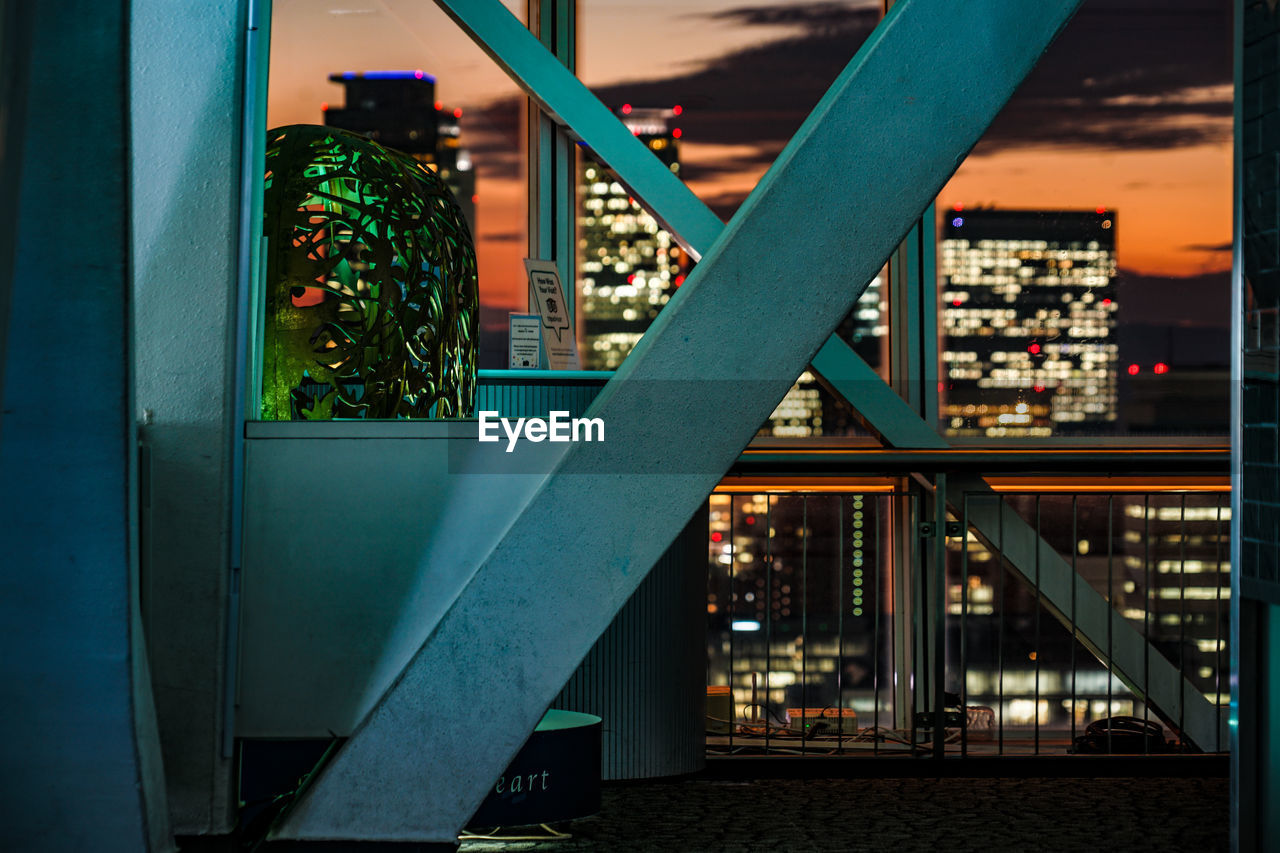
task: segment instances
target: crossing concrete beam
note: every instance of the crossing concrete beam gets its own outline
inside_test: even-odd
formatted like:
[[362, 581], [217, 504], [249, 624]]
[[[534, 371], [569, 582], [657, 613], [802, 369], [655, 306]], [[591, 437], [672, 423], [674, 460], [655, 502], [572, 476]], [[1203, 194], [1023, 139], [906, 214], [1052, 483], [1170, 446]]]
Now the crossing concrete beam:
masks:
[[587, 413], [606, 421], [606, 442], [576, 444], [496, 545], [391, 689], [300, 797], [275, 833], [277, 838], [452, 841], [586, 652], [864, 290], [832, 283], [870, 281], [1078, 5], [1077, 0], [900, 0], [853, 59]]

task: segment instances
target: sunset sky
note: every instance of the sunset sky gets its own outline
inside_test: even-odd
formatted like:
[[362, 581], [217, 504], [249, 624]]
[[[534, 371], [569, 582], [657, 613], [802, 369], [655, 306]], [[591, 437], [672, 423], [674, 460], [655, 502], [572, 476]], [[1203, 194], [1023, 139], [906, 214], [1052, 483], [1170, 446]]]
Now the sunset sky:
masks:
[[[994, 205], [1009, 208], [1116, 210], [1122, 306], [1131, 321], [1224, 326], [1228, 323], [1231, 225], [1231, 11], [1227, 0], [1089, 0], [940, 195], [938, 204]], [[580, 0], [579, 75], [607, 105], [682, 106], [682, 178], [725, 219], [730, 216], [876, 23], [879, 1], [831, 3], [790, 0], [764, 5], [716, 0], [675, 2]], [[522, 96], [516, 86], [429, 0], [274, 0], [269, 125], [321, 122], [321, 102], [342, 103], [341, 89], [326, 78], [335, 71], [422, 69], [438, 78], [437, 97], [463, 110], [462, 133], [478, 167], [477, 247], [487, 323], [504, 323], [507, 310], [524, 310], [525, 194], [521, 145]], [[507, 0], [507, 6], [522, 15], [523, 0]]]

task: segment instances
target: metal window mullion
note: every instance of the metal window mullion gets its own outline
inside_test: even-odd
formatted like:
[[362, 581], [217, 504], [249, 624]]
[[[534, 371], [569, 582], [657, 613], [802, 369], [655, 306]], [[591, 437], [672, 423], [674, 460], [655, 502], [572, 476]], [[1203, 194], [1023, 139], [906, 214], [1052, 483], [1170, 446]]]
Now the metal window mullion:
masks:
[[[555, 261], [564, 289], [568, 315], [572, 324], [576, 308], [576, 157], [575, 146], [563, 129], [530, 98], [528, 103], [528, 249], [530, 257]], [[565, 67], [574, 72], [576, 65], [576, 3], [571, 0], [528, 0], [528, 25], [530, 30]]]
[[915, 285], [918, 291], [920, 308], [917, 350], [919, 393], [920, 397], [917, 410], [926, 423], [936, 428], [939, 422], [938, 397], [938, 374], [939, 356], [936, 254], [936, 204], [931, 204], [924, 212], [913, 233], [915, 240], [914, 249], [917, 255]]
[[244, 422], [261, 417], [263, 292], [262, 277], [265, 238], [262, 234], [270, 32], [272, 0], [257, 0], [247, 5], [245, 22], [242, 130], [240, 173], [240, 213], [232, 370], [233, 382], [229, 464], [231, 482], [223, 671], [220, 756], [225, 760], [233, 757], [239, 684], [244, 472], [245, 465]]

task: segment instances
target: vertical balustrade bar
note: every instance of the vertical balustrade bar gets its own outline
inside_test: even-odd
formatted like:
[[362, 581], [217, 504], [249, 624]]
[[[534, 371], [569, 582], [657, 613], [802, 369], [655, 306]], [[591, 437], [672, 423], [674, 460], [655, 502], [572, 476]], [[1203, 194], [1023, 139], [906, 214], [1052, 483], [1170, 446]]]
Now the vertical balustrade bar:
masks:
[[[880, 614], [882, 605], [882, 577], [881, 524], [882, 517], [880, 497], [874, 497], [870, 505], [876, 506], [875, 519], [875, 567], [872, 573], [875, 578], [875, 592], [870, 598], [873, 609], [873, 705], [874, 712], [873, 723], [873, 755], [879, 755], [880, 684]], [[897, 498], [883, 498], [888, 502]]]
[[[1107, 695], [1106, 718], [1113, 716], [1113, 683], [1114, 675], [1113, 634], [1114, 586], [1114, 495], [1108, 495], [1107, 524], [1107, 600], [1109, 607], [1106, 631], [1107, 657]], [[1112, 734], [1110, 724], [1107, 728], [1107, 753], [1112, 754]]]
[[[997, 644], [998, 716], [997, 734], [998, 744], [997, 755], [1004, 755], [1004, 627], [1006, 614], [1004, 548], [1004, 512], [998, 514], [997, 535], [997, 566], [998, 590], [996, 594], [999, 610], [997, 625], [998, 640]], [[1001, 500], [998, 496], [995, 500]]]
[[1185, 675], [1186, 645], [1185, 627], [1186, 621], [1185, 600], [1186, 549], [1187, 535], [1186, 506], [1186, 492], [1181, 494], [1180, 505], [1179, 609], [1179, 716], [1178, 723], [1180, 744], [1185, 742], [1185, 708], [1186, 702], [1185, 691], [1186, 679]]
[[[773, 543], [772, 514], [774, 495], [766, 494], [766, 591], [765, 614], [766, 625], [765, 638], [765, 655], [764, 692], [763, 703], [755, 710], [764, 712], [760, 718], [763, 722], [765, 734], [765, 753], [769, 754], [771, 746], [771, 731], [768, 706], [772, 660], [772, 626], [773, 560], [772, 547]], [[758, 696], [752, 699], [758, 701]]]
[[936, 475], [934, 504], [935, 514], [935, 563], [933, 597], [933, 613], [934, 660], [932, 685], [934, 706], [933, 754], [935, 759], [942, 760], [945, 756], [945, 693], [946, 591], [946, 526], [947, 520], [946, 497], [946, 473], [940, 473]]
[[[1148, 492], [1144, 497], [1144, 553], [1143, 560], [1144, 582], [1144, 606], [1143, 610], [1144, 628], [1143, 702], [1144, 706], [1144, 724], [1149, 723], [1149, 687], [1151, 636], [1150, 622], [1151, 608], [1150, 536], [1150, 502], [1151, 496]], [[1149, 754], [1148, 738], [1143, 737], [1143, 754]]]
[[730, 494], [729, 507], [731, 560], [729, 566], [728, 624], [729, 628], [729, 668], [728, 677], [730, 704], [728, 750], [730, 756], [734, 751], [734, 737], [737, 721], [737, 704], [734, 696], [735, 644], [733, 625], [736, 612], [736, 595], [735, 586], [737, 557], [736, 552], [736, 495]]
[[[1221, 592], [1222, 588], [1222, 493], [1217, 493], [1215, 497], [1215, 630], [1215, 707], [1222, 708], [1222, 652], [1224, 644], [1221, 620], [1222, 612]], [[1219, 725], [1215, 738], [1215, 751], [1222, 752], [1221, 727]]]
[[967, 757], [968, 738], [967, 687], [968, 664], [967, 655], [968, 576], [968, 546], [969, 536], [968, 513], [969, 493], [963, 497], [960, 526], [961, 534], [961, 600], [959, 650], [961, 729], [961, 757]]
[[837, 631], [838, 635], [837, 654], [837, 704], [839, 716], [839, 723], [837, 729], [837, 753], [843, 753], [843, 727], [845, 707], [844, 694], [845, 651], [844, 640], [844, 612], [845, 608], [844, 585], [845, 565], [843, 561], [844, 549], [843, 531], [844, 527], [845, 497], [837, 494], [837, 594], [836, 598], [837, 608]]
[[801, 755], [806, 754], [808, 741], [807, 662], [809, 647], [807, 628], [807, 606], [808, 602], [807, 589], [807, 578], [809, 539], [807, 495], [802, 495], [801, 560], [801, 576], [800, 593], [801, 615], [801, 720], [799, 729], [801, 734]]
[[[924, 511], [919, 509], [918, 496], [913, 495], [912, 504], [913, 511], [910, 522], [911, 533], [909, 540], [912, 546], [910, 577], [903, 597], [912, 601], [908, 625], [905, 621], [903, 627], [909, 631], [910, 657], [910, 666], [905, 676], [909, 679], [908, 692], [908, 721], [910, 729], [913, 758], [919, 755], [916, 746], [918, 739], [917, 712], [924, 710], [920, 699], [922, 664], [925, 652], [921, 649], [920, 633], [926, 577], [924, 551], [919, 535], [919, 517], [924, 515]], [[923, 671], [927, 671], [927, 663]]]
[[[1041, 569], [1040, 548], [1038, 544], [1035, 550], [1034, 573], [1035, 598], [1034, 621], [1034, 637], [1033, 650], [1035, 667], [1033, 712], [1034, 754], [1038, 755], [1040, 751], [1040, 725], [1039, 716], [1041, 665], [1041, 626], [1040, 622], [1041, 600]], [[1037, 494], [1035, 498], [1035, 528], [1037, 540], [1043, 541], [1041, 509], [1041, 495]]]
[[1070, 655], [1071, 677], [1070, 732], [1071, 743], [1074, 744], [1076, 735], [1077, 683], [1076, 660], [1077, 631], [1076, 616], [1076, 584], [1079, 578], [1077, 557], [1079, 552], [1078, 505], [1078, 495], [1072, 494], [1072, 535], [1071, 539], [1072, 555], [1072, 571], [1069, 620], [1071, 629]]

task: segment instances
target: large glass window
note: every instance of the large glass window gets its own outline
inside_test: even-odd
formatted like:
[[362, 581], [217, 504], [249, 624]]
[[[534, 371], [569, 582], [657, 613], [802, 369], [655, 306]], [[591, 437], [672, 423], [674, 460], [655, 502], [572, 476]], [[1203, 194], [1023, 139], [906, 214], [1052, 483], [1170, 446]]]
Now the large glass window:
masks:
[[[270, 128], [294, 124], [330, 124], [361, 132], [431, 164], [444, 176], [470, 220], [477, 251], [480, 303], [480, 368], [506, 367], [508, 312], [527, 310], [527, 283], [521, 259], [528, 255], [528, 196], [523, 93], [498, 66], [434, 4], [405, 0], [341, 3], [318, 0], [274, 0], [267, 119]], [[517, 17], [525, 15], [523, 0], [506, 0], [505, 4]]]
[[[678, 12], [614, 0], [584, 0], [579, 10], [579, 77], [724, 221], [731, 217], [881, 17], [879, 0], [844, 5], [791, 3], [755, 7], [719, 0]], [[615, 369], [691, 270], [691, 260], [589, 152], [584, 153], [579, 188], [579, 251], [580, 327], [584, 367]], [[761, 431], [762, 435], [783, 438], [861, 434], [853, 409], [815, 373], [807, 370]], [[838, 331], [868, 363], [880, 368], [886, 330], [883, 275], [872, 283]]]
[[1088, 0], [939, 196], [938, 248], [941, 428], [951, 437], [992, 439], [1098, 435], [1225, 434], [1228, 418], [1232, 112], [1231, 8], [1213, 0], [1124, 3]]

